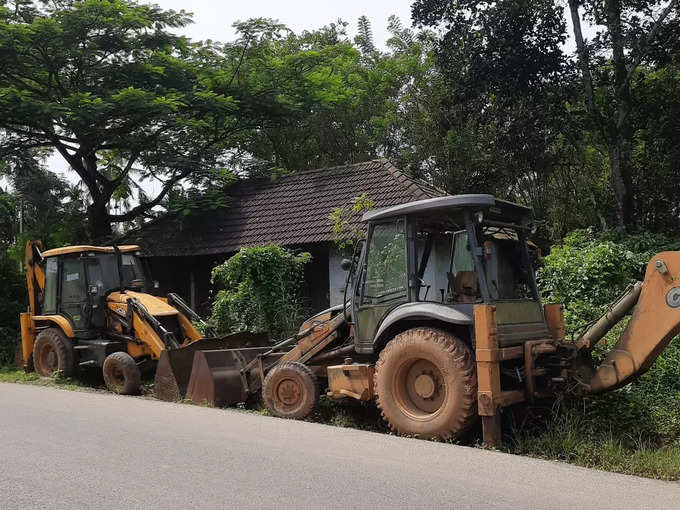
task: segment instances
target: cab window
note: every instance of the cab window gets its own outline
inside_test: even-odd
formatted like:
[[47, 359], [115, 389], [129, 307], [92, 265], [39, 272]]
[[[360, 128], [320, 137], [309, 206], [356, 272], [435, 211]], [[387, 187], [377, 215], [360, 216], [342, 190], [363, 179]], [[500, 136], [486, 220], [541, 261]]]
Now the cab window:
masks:
[[58, 261], [57, 257], [47, 258], [46, 265], [46, 272], [43, 303], [42, 312], [45, 314], [55, 314], [57, 311], [57, 302], [58, 274]]
[[62, 283], [61, 296], [62, 302], [79, 302], [85, 298], [85, 278], [82, 270], [83, 266], [82, 261], [77, 258], [65, 258], [63, 261], [62, 276]]
[[379, 304], [406, 299], [407, 293], [406, 256], [405, 229], [404, 220], [394, 222], [378, 224], [373, 227], [370, 238], [368, 247], [361, 304]]

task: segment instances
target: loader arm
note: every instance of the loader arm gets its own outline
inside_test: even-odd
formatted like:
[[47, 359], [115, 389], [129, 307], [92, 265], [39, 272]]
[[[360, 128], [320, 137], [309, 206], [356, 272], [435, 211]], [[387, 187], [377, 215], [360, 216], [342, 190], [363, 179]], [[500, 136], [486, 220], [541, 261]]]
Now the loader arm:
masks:
[[581, 337], [577, 344], [581, 354], [587, 355], [597, 342], [629, 311], [633, 309], [632, 317], [624, 331], [602, 364], [584, 381], [592, 393], [599, 393], [619, 388], [646, 372], [669, 343], [680, 331], [680, 252], [663, 252], [658, 254], [648, 263], [643, 282], [632, 287], [610, 308], [609, 312], [592, 325]]

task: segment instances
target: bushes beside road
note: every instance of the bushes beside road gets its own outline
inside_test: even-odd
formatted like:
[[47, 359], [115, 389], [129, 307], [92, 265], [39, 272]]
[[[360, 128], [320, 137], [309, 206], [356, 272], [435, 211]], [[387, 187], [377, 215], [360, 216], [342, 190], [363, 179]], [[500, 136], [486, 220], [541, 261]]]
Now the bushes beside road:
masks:
[[[567, 461], [587, 466], [653, 477], [680, 479], [680, 342], [674, 340], [647, 373], [631, 384], [619, 390], [599, 396], [573, 397], [566, 394], [548, 410], [536, 409], [514, 425], [509, 444], [509, 452]], [[610, 232], [598, 235], [585, 229], [571, 233], [543, 259], [543, 264], [538, 273], [538, 282], [545, 300], [566, 303], [565, 318], [568, 333], [577, 331], [605, 311], [607, 305], [621, 293], [629, 282], [638, 276], [652, 255], [661, 251], [680, 249], [680, 243], [659, 235], [622, 236]], [[603, 345], [596, 349], [594, 355], [597, 360], [611, 347], [624, 328], [622, 323], [612, 330]]]

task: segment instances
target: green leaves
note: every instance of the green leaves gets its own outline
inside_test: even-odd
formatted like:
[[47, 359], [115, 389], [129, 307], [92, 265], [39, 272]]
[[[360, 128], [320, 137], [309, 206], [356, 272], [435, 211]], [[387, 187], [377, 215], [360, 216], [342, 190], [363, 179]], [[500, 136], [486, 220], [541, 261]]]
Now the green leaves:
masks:
[[578, 230], [569, 234], [561, 245], [552, 247], [550, 254], [543, 259], [543, 264], [537, 275], [540, 289], [546, 300], [565, 304], [565, 320], [568, 331], [572, 331], [598, 317], [608, 304], [612, 302], [637, 275], [640, 265], [650, 256], [646, 253], [634, 253], [622, 244], [597, 238], [592, 231]]
[[254, 331], [268, 333], [273, 344], [296, 331], [303, 317], [302, 288], [304, 267], [311, 259], [310, 253], [301, 253], [297, 254], [273, 244], [242, 249], [224, 263], [213, 270], [212, 282], [218, 290], [213, 306], [211, 320], [220, 332]]

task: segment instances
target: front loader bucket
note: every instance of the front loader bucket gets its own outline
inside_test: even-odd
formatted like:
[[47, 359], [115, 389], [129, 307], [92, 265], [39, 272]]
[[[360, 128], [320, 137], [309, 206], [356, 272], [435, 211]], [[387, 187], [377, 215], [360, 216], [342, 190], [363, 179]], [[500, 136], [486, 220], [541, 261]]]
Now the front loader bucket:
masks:
[[194, 356], [197, 351], [210, 350], [221, 350], [240, 347], [268, 346], [268, 338], [263, 334], [246, 333], [237, 333], [217, 338], [205, 338], [176, 349], [168, 349], [162, 352], [156, 370], [154, 391], [157, 398], [167, 401], [178, 401], [185, 397], [190, 379]]
[[189, 382], [186, 397], [195, 404], [216, 406], [220, 407], [245, 402], [248, 396], [251, 378], [249, 373], [241, 373], [242, 369], [260, 354], [268, 351], [269, 347], [254, 347], [250, 348], [221, 350], [202, 350], [195, 353]]

